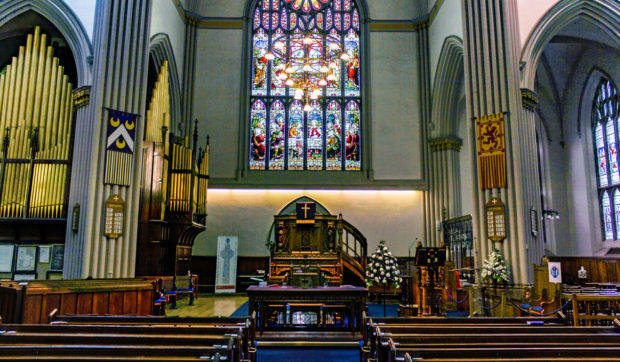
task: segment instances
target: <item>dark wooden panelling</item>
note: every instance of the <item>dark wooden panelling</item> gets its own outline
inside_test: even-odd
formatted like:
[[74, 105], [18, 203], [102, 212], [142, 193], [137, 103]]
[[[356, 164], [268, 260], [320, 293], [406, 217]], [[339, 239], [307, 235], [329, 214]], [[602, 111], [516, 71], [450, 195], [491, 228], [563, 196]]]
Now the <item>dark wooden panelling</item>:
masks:
[[71, 293], [66, 293], [62, 295], [61, 301], [60, 314], [63, 315], [71, 315], [76, 314], [77, 310], [76, 311], [77, 305], [77, 294]]
[[109, 306], [109, 293], [105, 292], [98, 293], [93, 293], [93, 300], [92, 313], [99, 315], [104, 315], [108, 314]]
[[93, 294], [91, 293], [81, 293], [77, 295], [77, 314], [92, 314], [92, 304]]
[[124, 293], [123, 310], [123, 315], [137, 315], [138, 311], [137, 302], [137, 291], [130, 291]]
[[112, 292], [110, 293], [109, 302], [109, 309], [108, 313], [114, 315], [122, 315], [123, 313], [123, 308], [124, 304], [123, 293], [121, 292]]
[[41, 309], [42, 313], [41, 318], [43, 323], [49, 323], [49, 316], [47, 312], [55, 309], [60, 310], [61, 300], [61, 294], [47, 294], [44, 299], [45, 301]]
[[154, 302], [152, 298], [152, 292], [148, 291], [138, 291], [137, 300], [138, 311], [138, 315], [142, 315], [142, 316], [151, 314], [152, 306], [153, 302]]
[[[192, 273], [200, 275], [198, 284], [200, 292], [213, 292], [214, 290], [216, 270], [216, 256], [192, 256]], [[237, 290], [242, 291], [247, 288], [246, 281], [247, 278], [241, 278], [238, 276], [251, 275], [256, 275], [258, 270], [264, 270], [267, 272], [269, 268], [269, 256], [239, 256], [237, 262]]]
[[552, 262], [561, 262], [562, 276], [562, 282], [565, 284], [578, 284], [579, 282], [577, 275], [577, 271], [583, 266], [587, 273], [587, 281], [594, 283], [616, 283], [620, 282], [620, 258], [598, 257], [573, 257], [553, 256], [547, 258]]
[[43, 295], [28, 295], [24, 303], [24, 307], [23, 314], [22, 323], [27, 324], [39, 324], [41, 320], [41, 306]]

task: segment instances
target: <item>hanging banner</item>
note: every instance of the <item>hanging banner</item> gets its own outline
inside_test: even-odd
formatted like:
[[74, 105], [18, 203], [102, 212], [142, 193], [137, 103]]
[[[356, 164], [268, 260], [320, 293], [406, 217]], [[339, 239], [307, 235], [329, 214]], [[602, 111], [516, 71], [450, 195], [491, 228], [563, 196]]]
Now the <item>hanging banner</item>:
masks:
[[478, 165], [481, 189], [485, 189], [502, 188], [506, 187], [505, 144], [504, 123], [503, 112], [498, 114], [483, 116], [476, 118], [478, 157]]
[[137, 116], [116, 110], [108, 109], [106, 147], [106, 153], [104, 183], [114, 185], [129, 186], [131, 175]]
[[216, 275], [215, 293], [234, 293], [236, 286], [237, 256], [238, 254], [238, 236], [218, 236], [217, 254]]
[[507, 237], [506, 229], [505, 210], [505, 206], [503, 202], [498, 198], [492, 198], [485, 206], [486, 211], [487, 231], [487, 237], [491, 240], [497, 242], [503, 241]]

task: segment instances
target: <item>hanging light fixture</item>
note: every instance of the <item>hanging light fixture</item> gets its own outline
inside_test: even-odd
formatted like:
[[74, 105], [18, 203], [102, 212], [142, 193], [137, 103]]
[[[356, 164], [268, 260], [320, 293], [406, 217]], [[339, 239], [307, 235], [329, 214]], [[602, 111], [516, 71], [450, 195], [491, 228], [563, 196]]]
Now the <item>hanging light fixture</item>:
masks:
[[275, 66], [276, 76], [289, 87], [296, 100], [305, 100], [303, 109], [306, 113], [312, 110], [309, 100], [316, 100], [323, 94], [323, 90], [329, 83], [337, 80], [336, 73], [338, 69], [338, 59], [349, 60], [349, 55], [343, 51], [337, 40], [327, 41], [329, 45], [325, 48], [325, 41], [322, 34], [308, 31], [308, 32], [293, 34], [289, 39], [288, 51], [285, 43], [279, 40], [274, 43], [272, 49], [264, 56], [269, 62], [275, 61], [279, 65]]

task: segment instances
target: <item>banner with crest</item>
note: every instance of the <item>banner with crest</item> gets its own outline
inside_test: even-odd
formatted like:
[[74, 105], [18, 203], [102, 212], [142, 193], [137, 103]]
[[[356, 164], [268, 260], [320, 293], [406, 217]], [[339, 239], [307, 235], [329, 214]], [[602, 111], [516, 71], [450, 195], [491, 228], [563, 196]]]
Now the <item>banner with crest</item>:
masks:
[[135, 139], [137, 116], [116, 110], [108, 109], [108, 115], [106, 145], [106, 153], [104, 183], [114, 185], [129, 186], [130, 182]]
[[483, 116], [476, 118], [478, 157], [478, 165], [481, 189], [485, 189], [502, 188], [506, 187], [506, 173], [504, 121], [504, 117], [503, 113]]

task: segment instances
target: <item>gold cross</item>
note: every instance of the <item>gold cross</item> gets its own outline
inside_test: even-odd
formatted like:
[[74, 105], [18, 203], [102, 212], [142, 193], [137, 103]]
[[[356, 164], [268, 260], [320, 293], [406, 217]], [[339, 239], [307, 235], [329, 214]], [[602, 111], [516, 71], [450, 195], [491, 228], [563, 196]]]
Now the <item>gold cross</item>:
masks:
[[308, 215], [307, 217], [307, 211], [311, 209], [308, 207], [308, 203], [304, 203], [304, 207], [302, 207], [302, 210], [304, 210], [304, 219], [307, 219]]

